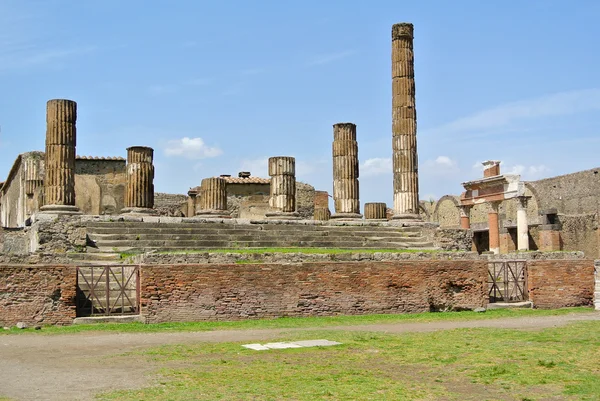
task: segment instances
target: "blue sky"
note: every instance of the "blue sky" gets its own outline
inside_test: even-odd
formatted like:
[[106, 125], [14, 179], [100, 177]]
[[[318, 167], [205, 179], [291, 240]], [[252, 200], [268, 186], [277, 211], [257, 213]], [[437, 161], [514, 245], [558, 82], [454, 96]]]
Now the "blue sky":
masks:
[[503, 160], [503, 171], [520, 173], [526, 181], [600, 166], [600, 54], [598, 50], [600, 1], [380, 1], [364, 2], [342, 1], [132, 1], [0, 0], [0, 175], [5, 178], [18, 153], [44, 149], [46, 100], [63, 97], [79, 102], [77, 154], [126, 157], [126, 146], [144, 145], [155, 148], [156, 191], [182, 194], [206, 177], [245, 170], [267, 178], [266, 158], [279, 155], [297, 157], [297, 179], [332, 193], [331, 148], [333, 123], [354, 122], [358, 126], [361, 202], [382, 201], [392, 204], [391, 143], [391, 26], [398, 22], [414, 22], [420, 195], [423, 200], [461, 192], [461, 182], [481, 176], [479, 162], [489, 159]]

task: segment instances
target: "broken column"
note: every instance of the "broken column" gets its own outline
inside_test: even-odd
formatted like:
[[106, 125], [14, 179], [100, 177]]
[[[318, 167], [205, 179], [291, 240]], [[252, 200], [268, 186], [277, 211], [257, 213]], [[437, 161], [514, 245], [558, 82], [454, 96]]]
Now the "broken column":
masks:
[[333, 195], [335, 210], [335, 214], [330, 217], [333, 219], [358, 219], [363, 217], [360, 213], [359, 188], [359, 172], [358, 149], [356, 138], [356, 125], [352, 123], [338, 123], [333, 126], [334, 130], [334, 138], [332, 147], [333, 153]]
[[154, 189], [153, 180], [154, 176], [153, 155], [153, 149], [149, 147], [137, 146], [127, 148], [127, 184], [125, 196], [125, 208], [120, 212], [124, 213], [145, 214], [154, 214]]
[[372, 220], [387, 220], [387, 208], [385, 203], [373, 202], [375, 203], [365, 203], [364, 208], [364, 215], [365, 219]]
[[489, 239], [489, 250], [495, 254], [499, 254], [500, 252], [499, 222], [498, 217], [499, 202], [490, 202], [491, 209], [488, 213]]
[[64, 214], [73, 214], [80, 213], [75, 204], [75, 169], [77, 102], [64, 99], [54, 99], [47, 102], [47, 113], [46, 117], [47, 123], [45, 157], [44, 200], [44, 205], [39, 209], [44, 212]]
[[230, 214], [227, 208], [227, 183], [225, 179], [220, 177], [211, 177], [202, 180], [199, 193], [199, 205], [197, 208], [196, 215], [199, 216], [221, 218], [229, 218]]
[[269, 158], [268, 163], [268, 173], [271, 178], [270, 185], [270, 194], [269, 205], [274, 211], [265, 214], [268, 218], [281, 219], [296, 219], [300, 217], [296, 210], [296, 198], [295, 157], [278, 156]]
[[529, 250], [529, 233], [528, 229], [527, 208], [527, 202], [530, 197], [526, 196], [517, 197], [518, 202], [517, 215], [517, 249], [520, 251], [525, 251]]
[[314, 203], [314, 207], [313, 220], [326, 221], [330, 219], [331, 215], [329, 208], [329, 194], [325, 191], [315, 191]]
[[394, 214], [393, 219], [420, 220], [419, 211], [418, 176], [418, 163], [416, 133], [416, 116], [413, 43], [413, 25], [409, 23], [399, 23], [392, 26], [392, 132], [394, 196]]

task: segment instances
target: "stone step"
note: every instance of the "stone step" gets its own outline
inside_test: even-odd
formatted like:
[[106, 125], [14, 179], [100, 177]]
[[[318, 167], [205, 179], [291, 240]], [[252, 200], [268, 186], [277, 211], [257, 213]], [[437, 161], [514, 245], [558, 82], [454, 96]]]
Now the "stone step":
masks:
[[226, 248], [231, 247], [240, 247], [255, 246], [252, 244], [269, 244], [260, 246], [277, 247], [302, 246], [310, 246], [305, 244], [319, 243], [335, 244], [336, 247], [342, 247], [346, 244], [355, 246], [368, 245], [380, 246], [382, 244], [393, 244], [397, 243], [412, 244], [418, 244], [425, 241], [421, 238], [409, 238], [403, 239], [391, 238], [387, 240], [363, 238], [353, 238], [349, 237], [331, 238], [326, 237], [320, 238], [309, 237], [303, 238], [292, 238], [281, 237], [277, 238], [252, 238], [245, 240], [237, 238], [229, 239], [225, 238], [221, 238], [202, 240], [179, 240], [175, 239], [155, 240], [125, 240], [103, 241], [96, 246], [105, 248], [126, 246], [130, 247], [153, 248], [159, 248], [167, 246], [187, 247], [191, 248], [200, 247]]
[[122, 245], [117, 247], [104, 248], [100, 247], [94, 251], [99, 253], [116, 251], [126, 253], [141, 253], [158, 250], [162, 252], [167, 252], [179, 250], [199, 250], [232, 249], [281, 248], [323, 248], [346, 249], [387, 249], [391, 250], [406, 249], [431, 250], [435, 249], [432, 242], [408, 243], [377, 243], [373, 244], [351, 243], [323, 242], [308, 242], [301, 244], [290, 244], [274, 243], [256, 242], [254, 243], [248, 242], [234, 246], [217, 247], [212, 244], [208, 246], [201, 246], [197, 245], [193, 247], [187, 246], [177, 246], [177, 244], [171, 244], [160, 247], [161, 248]]
[[241, 234], [252, 235], [260, 233], [268, 234], [291, 233], [307, 233], [325, 235], [326, 233], [331, 234], [370, 235], [374, 234], [399, 235], [419, 235], [421, 231], [416, 231], [412, 230], [408, 231], [388, 228], [375, 229], [371, 228], [358, 230], [353, 227], [349, 227], [329, 229], [323, 229], [315, 230], [305, 228], [308, 226], [297, 226], [290, 230], [289, 226], [285, 229], [271, 229], [257, 230], [248, 228], [248, 226], [237, 228], [228, 228], [224, 227], [214, 228], [172, 228], [166, 227], [158, 228], [136, 227], [138, 228], [124, 227], [88, 228], [87, 233], [91, 235], [144, 234], [200, 235], [209, 235], [213, 234], [222, 235], [236, 235]]
[[400, 240], [410, 241], [421, 238], [417, 233], [412, 233], [408, 235], [389, 233], [373, 233], [369, 232], [369, 235], [357, 235], [354, 233], [336, 233], [336, 234], [325, 232], [305, 233], [301, 232], [289, 233], [258, 232], [253, 234], [241, 233], [237, 235], [229, 234], [209, 234], [205, 235], [189, 234], [169, 234], [165, 233], [159, 234], [90, 234], [89, 238], [97, 243], [105, 244], [111, 241], [214, 241], [224, 240], [237, 241], [246, 241], [283, 238], [287, 240], [305, 240], [326, 238], [330, 238], [338, 240], [350, 240], [365, 239], [373, 241]]

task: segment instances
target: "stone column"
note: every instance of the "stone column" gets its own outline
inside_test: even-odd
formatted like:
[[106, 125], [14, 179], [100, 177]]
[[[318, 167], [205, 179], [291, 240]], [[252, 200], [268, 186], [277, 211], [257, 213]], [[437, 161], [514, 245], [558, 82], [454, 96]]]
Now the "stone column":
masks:
[[332, 147], [333, 153], [333, 195], [335, 210], [335, 214], [330, 217], [333, 219], [358, 219], [363, 217], [360, 213], [359, 188], [359, 174], [358, 147], [356, 139], [356, 125], [351, 123], [338, 123], [333, 126], [334, 130], [334, 138]]
[[413, 45], [413, 25], [409, 23], [399, 23], [392, 26], [392, 132], [394, 196], [394, 214], [393, 219], [420, 220], [419, 211], [418, 160], [416, 132], [417, 134], [416, 116]]
[[460, 216], [460, 227], [463, 229], [470, 229], [470, 214], [471, 206], [459, 206]]
[[201, 183], [199, 198], [200, 198], [196, 213], [197, 216], [201, 216], [219, 218], [229, 218], [230, 214], [227, 208], [227, 183], [225, 179], [220, 177], [204, 178]]
[[529, 250], [529, 235], [528, 230], [527, 207], [527, 202], [529, 197], [525, 196], [520, 196], [516, 199], [518, 200], [517, 219], [517, 249], [520, 251], [525, 251]]
[[499, 223], [498, 214], [499, 202], [490, 202], [491, 211], [488, 214], [489, 236], [489, 250], [495, 254], [499, 254], [500, 250], [499, 233]]
[[197, 199], [198, 191], [197, 187], [195, 188], [191, 188], [188, 190], [187, 207], [187, 211], [186, 215], [187, 217], [191, 217], [195, 216], [196, 210]]
[[299, 215], [296, 211], [296, 200], [295, 157], [278, 156], [269, 158], [268, 163], [268, 173], [271, 178], [270, 187], [270, 194], [269, 205], [274, 211], [265, 214], [268, 218], [279, 219], [298, 219]]
[[154, 176], [153, 155], [153, 149], [149, 147], [137, 146], [127, 148], [127, 185], [125, 193], [125, 206], [121, 212], [123, 213], [146, 214], [153, 214], [157, 213], [153, 210], [154, 204], [154, 189], [153, 180]]
[[365, 203], [364, 208], [364, 213], [365, 219], [371, 220], [375, 220], [386, 221], [387, 219], [387, 210], [386, 203]]
[[39, 210], [46, 212], [64, 214], [75, 214], [80, 213], [75, 204], [75, 170], [77, 102], [64, 99], [54, 99], [47, 102], [47, 113], [46, 117], [47, 123], [45, 158], [44, 197], [44, 205]]
[[562, 247], [561, 248], [560, 224], [545, 224], [538, 226], [539, 233], [538, 250], [545, 252], [556, 251], [560, 251]]

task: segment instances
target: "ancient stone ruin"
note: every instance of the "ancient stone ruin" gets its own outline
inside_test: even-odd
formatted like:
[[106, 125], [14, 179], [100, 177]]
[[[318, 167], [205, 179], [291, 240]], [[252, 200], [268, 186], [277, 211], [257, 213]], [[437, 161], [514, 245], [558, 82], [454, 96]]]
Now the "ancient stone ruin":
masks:
[[[465, 191], [460, 197], [448, 195], [435, 202], [419, 202], [413, 42], [413, 24], [403, 23], [392, 26], [392, 108], [393, 212], [382, 201], [364, 204], [364, 218], [360, 211], [357, 127], [353, 122], [333, 125], [332, 172], [334, 215], [329, 209], [329, 194], [296, 180], [296, 158], [287, 155], [268, 158], [268, 178], [256, 177], [247, 171], [200, 179], [186, 194], [155, 193], [153, 148], [135, 145], [126, 149], [127, 158], [76, 156], [76, 103], [71, 100], [50, 100], [47, 105], [46, 152], [28, 152], [18, 156], [0, 190], [0, 250], [0, 325], [22, 321], [39, 324], [70, 324], [73, 319], [99, 315], [131, 314], [146, 322], [237, 319], [266, 317], [439, 311], [481, 308], [499, 300], [507, 302], [528, 301], [545, 308], [593, 304], [594, 263], [579, 252], [546, 253], [525, 251], [532, 249], [577, 251], [583, 248], [597, 258], [600, 241], [598, 218], [600, 183], [596, 170], [524, 184], [517, 175], [501, 174], [499, 161], [485, 162], [484, 178], [463, 183]], [[355, 251], [351, 253], [287, 253], [280, 248], [314, 248]], [[249, 255], [231, 250], [252, 249], [262, 252]]]

